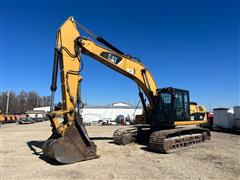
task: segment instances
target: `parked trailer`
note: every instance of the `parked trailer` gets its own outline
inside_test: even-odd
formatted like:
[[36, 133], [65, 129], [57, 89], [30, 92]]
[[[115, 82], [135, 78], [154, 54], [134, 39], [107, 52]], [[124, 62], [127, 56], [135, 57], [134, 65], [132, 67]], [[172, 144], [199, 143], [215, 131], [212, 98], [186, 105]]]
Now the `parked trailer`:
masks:
[[239, 129], [240, 131], [240, 106], [234, 106], [234, 115], [233, 119], [234, 123], [233, 129]]
[[18, 118], [14, 115], [0, 115], [0, 122], [3, 123], [15, 123], [17, 119]]
[[0, 123], [3, 123], [5, 119], [3, 115], [0, 115]]
[[240, 106], [236, 106], [232, 109], [226, 108], [215, 108], [213, 111], [214, 115], [213, 122], [213, 128], [216, 129], [223, 129], [236, 130], [240, 130]]
[[234, 108], [234, 117], [239, 118], [240, 118], [240, 106], [234, 106], [233, 110]]

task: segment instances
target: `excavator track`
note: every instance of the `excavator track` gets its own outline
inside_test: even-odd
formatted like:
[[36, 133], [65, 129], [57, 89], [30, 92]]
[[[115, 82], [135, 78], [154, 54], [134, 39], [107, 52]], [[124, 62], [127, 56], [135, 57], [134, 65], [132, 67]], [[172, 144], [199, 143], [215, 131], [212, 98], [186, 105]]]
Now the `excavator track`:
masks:
[[149, 149], [152, 151], [162, 153], [169, 153], [181, 148], [184, 147], [203, 142], [206, 140], [210, 140], [211, 136], [210, 132], [208, 129], [198, 128], [176, 128], [178, 129], [164, 130], [156, 131], [152, 133], [149, 139]]
[[125, 145], [136, 141], [136, 139], [138, 128], [134, 127], [129, 127], [125, 128], [121, 128], [116, 130], [113, 135], [113, 139], [115, 144], [120, 145]]

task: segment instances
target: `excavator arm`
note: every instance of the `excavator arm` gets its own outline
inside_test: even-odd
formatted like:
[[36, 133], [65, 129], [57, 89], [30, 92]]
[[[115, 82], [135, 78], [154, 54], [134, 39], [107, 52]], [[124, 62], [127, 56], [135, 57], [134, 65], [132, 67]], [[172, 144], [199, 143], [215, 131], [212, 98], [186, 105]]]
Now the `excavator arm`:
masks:
[[[42, 148], [45, 155], [52, 159], [56, 160], [61, 163], [65, 164], [77, 162], [91, 159], [99, 157], [96, 153], [96, 145], [90, 140], [83, 123], [81, 116], [79, 112], [79, 106], [81, 105], [80, 94], [80, 83], [82, 79], [80, 75], [81, 67], [81, 59], [80, 55], [75, 53], [75, 39], [79, 37], [79, 33], [76, 29], [76, 25], [70, 20], [73, 18], [69, 18], [59, 29], [57, 32], [54, 59], [51, 88], [52, 94], [51, 110], [48, 115], [51, 123], [52, 129], [52, 135], [44, 143]], [[54, 96], [57, 89], [57, 83], [58, 69], [60, 69], [60, 73], [62, 97], [62, 102], [61, 107], [57, 107], [57, 109], [54, 109]]]

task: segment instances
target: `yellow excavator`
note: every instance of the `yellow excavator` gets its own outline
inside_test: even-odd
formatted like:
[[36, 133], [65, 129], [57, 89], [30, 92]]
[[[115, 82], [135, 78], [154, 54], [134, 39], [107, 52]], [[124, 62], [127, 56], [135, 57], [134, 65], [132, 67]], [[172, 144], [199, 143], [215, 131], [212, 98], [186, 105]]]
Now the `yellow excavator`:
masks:
[[[178, 148], [187, 146], [210, 139], [210, 132], [206, 129], [194, 127], [180, 127], [186, 125], [199, 125], [207, 122], [205, 118], [201, 119], [191, 118], [189, 96], [189, 91], [170, 87], [166, 88], [157, 88], [154, 78], [146, 67], [138, 59], [124, 53], [107, 41], [101, 37], [96, 35], [80, 24], [70, 16], [57, 31], [54, 58], [51, 89], [52, 95], [51, 110], [49, 116], [52, 128], [52, 135], [44, 143], [42, 148], [45, 155], [50, 158], [54, 159], [61, 163], [66, 164], [87, 160], [99, 157], [96, 152], [96, 145], [90, 139], [83, 124], [83, 120], [79, 110], [82, 106], [81, 97], [80, 86], [82, 79], [80, 75], [83, 66], [82, 61], [82, 55], [89, 56], [134, 81], [138, 87], [139, 95], [143, 108], [143, 114], [137, 118], [141, 120], [141, 124], [137, 123], [133, 126], [118, 129], [114, 132], [113, 137], [114, 143], [125, 145], [132, 142], [147, 143], [149, 150], [161, 153], [167, 153]], [[57, 79], [59, 66], [60, 72], [62, 99], [62, 107], [54, 110], [54, 98], [57, 87]], [[92, 37], [92, 39], [80, 35], [80, 29], [84, 31]], [[102, 46], [97, 44], [98, 41]]]

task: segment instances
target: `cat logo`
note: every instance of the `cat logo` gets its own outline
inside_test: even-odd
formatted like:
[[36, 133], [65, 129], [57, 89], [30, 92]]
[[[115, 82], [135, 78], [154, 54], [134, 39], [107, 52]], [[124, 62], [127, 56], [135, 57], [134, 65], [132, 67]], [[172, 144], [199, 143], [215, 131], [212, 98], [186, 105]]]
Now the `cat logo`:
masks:
[[119, 64], [121, 62], [122, 58], [114, 54], [106, 52], [103, 52], [99, 55], [105, 58], [115, 64]]

